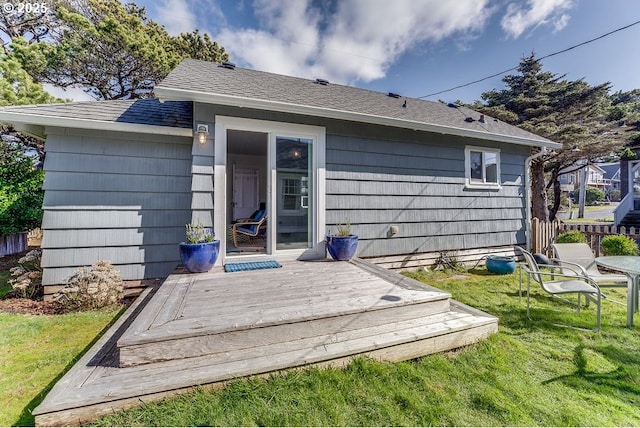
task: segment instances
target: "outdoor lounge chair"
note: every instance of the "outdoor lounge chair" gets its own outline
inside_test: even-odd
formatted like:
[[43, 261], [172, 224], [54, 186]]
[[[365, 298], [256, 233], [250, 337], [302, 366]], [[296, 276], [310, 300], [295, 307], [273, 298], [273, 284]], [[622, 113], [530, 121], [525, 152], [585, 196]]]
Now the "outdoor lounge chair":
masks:
[[[530, 311], [530, 284], [532, 279], [539, 284], [544, 291], [561, 300], [577, 307], [577, 313], [581, 308], [581, 296], [585, 294], [586, 306], [591, 298], [597, 306], [596, 311], [596, 324], [593, 331], [597, 333], [600, 329], [601, 307], [601, 303], [603, 296], [598, 286], [592, 279], [587, 276], [583, 275], [577, 270], [572, 274], [567, 273], [571, 268], [567, 266], [563, 268], [562, 274], [557, 272], [559, 266], [551, 265], [539, 265], [534, 258], [532, 254], [521, 248], [517, 248], [521, 252], [524, 258], [524, 262], [519, 266], [527, 273], [527, 317], [531, 320]], [[577, 294], [578, 298], [577, 303], [560, 297], [558, 297], [567, 294]], [[552, 271], [541, 271], [540, 268], [550, 268]]]
[[236, 247], [240, 247], [239, 242], [239, 236], [245, 236], [249, 244], [250, 245], [254, 245], [256, 240], [265, 238], [266, 236], [267, 217], [264, 210], [260, 210], [248, 221], [240, 222], [233, 224], [232, 232], [233, 234], [233, 242]]
[[553, 243], [552, 247], [555, 258], [553, 261], [562, 267], [568, 267], [577, 268], [582, 275], [588, 276], [601, 287], [627, 287], [627, 278], [624, 274], [604, 273], [599, 271], [593, 254], [589, 245], [585, 243]]

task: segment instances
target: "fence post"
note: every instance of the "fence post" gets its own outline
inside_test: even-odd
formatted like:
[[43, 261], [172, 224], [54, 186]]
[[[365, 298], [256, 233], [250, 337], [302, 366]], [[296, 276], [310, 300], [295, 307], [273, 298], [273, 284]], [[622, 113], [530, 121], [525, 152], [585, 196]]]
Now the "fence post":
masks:
[[540, 222], [538, 218], [534, 217], [531, 222], [531, 247], [529, 250], [535, 253], [536, 251], [539, 232]]

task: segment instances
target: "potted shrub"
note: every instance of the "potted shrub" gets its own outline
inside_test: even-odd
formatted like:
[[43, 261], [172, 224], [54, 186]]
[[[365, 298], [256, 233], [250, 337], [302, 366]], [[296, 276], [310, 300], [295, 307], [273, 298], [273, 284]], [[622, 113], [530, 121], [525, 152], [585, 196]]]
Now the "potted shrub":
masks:
[[343, 226], [339, 224], [337, 227], [337, 233], [334, 235], [330, 235], [326, 237], [327, 249], [329, 253], [334, 260], [350, 260], [356, 253], [358, 242], [358, 236], [351, 234], [351, 225], [349, 221]]
[[220, 241], [215, 239], [214, 233], [209, 228], [205, 228], [200, 222], [186, 225], [186, 236], [187, 242], [183, 242], [179, 244], [180, 254], [180, 258], [183, 265], [189, 272], [196, 273], [207, 272], [212, 268], [218, 258], [220, 246]]

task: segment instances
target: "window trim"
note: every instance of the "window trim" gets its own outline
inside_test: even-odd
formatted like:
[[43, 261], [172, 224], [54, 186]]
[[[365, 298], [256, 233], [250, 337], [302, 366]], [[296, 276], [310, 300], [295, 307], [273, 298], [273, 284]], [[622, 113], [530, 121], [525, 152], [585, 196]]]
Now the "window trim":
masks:
[[[473, 146], [465, 146], [465, 188], [476, 189], [502, 189], [501, 180], [501, 164], [500, 149], [487, 147]], [[483, 170], [483, 181], [471, 180], [471, 152], [481, 152], [483, 157], [483, 162], [484, 164], [484, 157], [485, 153], [495, 154], [496, 158], [496, 170], [497, 182], [486, 182], [486, 171], [483, 165], [482, 172]]]

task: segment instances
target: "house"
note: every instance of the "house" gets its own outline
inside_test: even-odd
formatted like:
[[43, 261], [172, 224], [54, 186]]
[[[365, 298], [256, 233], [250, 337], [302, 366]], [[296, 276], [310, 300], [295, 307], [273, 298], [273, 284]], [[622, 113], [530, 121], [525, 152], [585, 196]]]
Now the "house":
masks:
[[[7, 107], [0, 110], [0, 121], [46, 140], [43, 257], [43, 279], [48, 294], [78, 267], [106, 258], [119, 268], [125, 280], [139, 280], [164, 277], [179, 264], [177, 243], [184, 240], [184, 225], [196, 219], [214, 228], [222, 250], [218, 263], [258, 256], [313, 258], [325, 257], [324, 236], [348, 221], [360, 239], [358, 255], [394, 269], [428, 263], [442, 252], [482, 255], [489, 251], [511, 251], [513, 245], [526, 243], [526, 198], [525, 173], [532, 148], [560, 146], [546, 139], [458, 105], [427, 101], [334, 84], [321, 79], [309, 80], [189, 59], [183, 61], [154, 90], [159, 99], [147, 99]], [[231, 244], [229, 224], [257, 209], [262, 203], [266, 207], [268, 218], [265, 247], [246, 251]]]
[[[612, 190], [620, 190], [620, 165], [617, 161], [616, 163], [609, 163], [587, 164], [587, 187], [594, 187], [603, 191], [609, 199]], [[561, 190], [571, 192], [580, 188], [584, 165], [584, 160], [575, 165], [560, 170], [559, 179], [561, 186]]]
[[[559, 181], [564, 190], [572, 191], [573, 190], [579, 189], [582, 177], [584, 167], [584, 163], [577, 163], [579, 164], [564, 168], [559, 171]], [[606, 173], [606, 171], [597, 164], [589, 164], [586, 166], [587, 170], [587, 187], [595, 187], [604, 191], [610, 185], [610, 181], [604, 178]]]
[[614, 162], [612, 163], [600, 163], [596, 165], [604, 171], [603, 180], [606, 185], [604, 190], [607, 195], [613, 190], [620, 190], [621, 186], [620, 173], [620, 162]]

